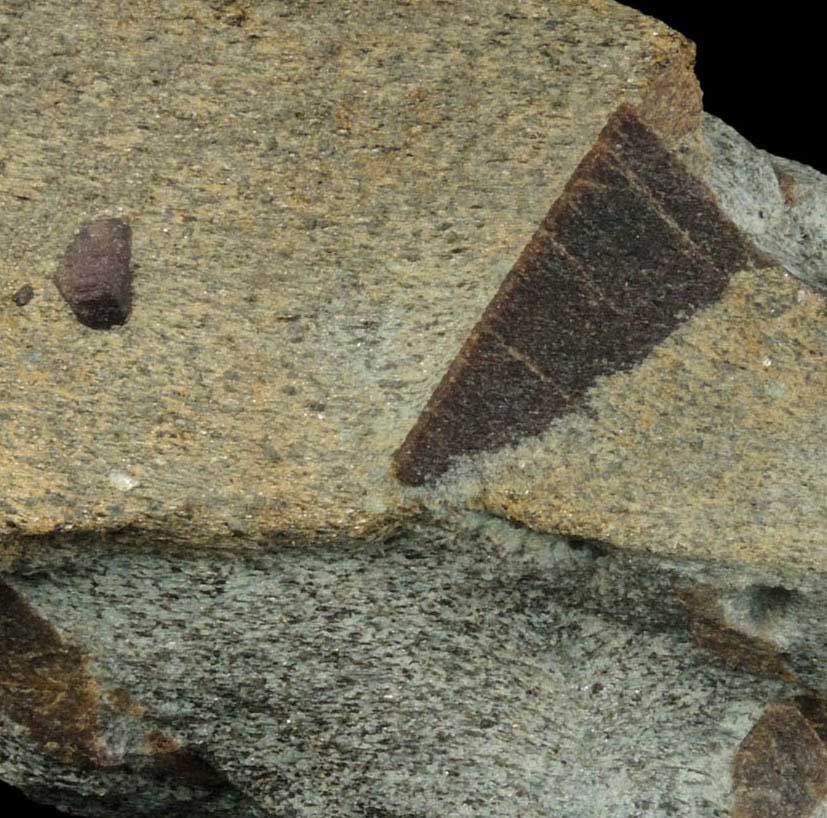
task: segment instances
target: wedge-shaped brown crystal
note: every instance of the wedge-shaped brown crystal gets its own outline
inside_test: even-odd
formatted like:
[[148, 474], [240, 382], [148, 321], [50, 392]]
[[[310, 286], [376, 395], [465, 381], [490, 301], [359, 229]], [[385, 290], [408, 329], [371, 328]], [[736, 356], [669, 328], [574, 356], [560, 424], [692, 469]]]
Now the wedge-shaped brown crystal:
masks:
[[421, 485], [442, 475], [459, 456], [498, 448], [543, 431], [553, 419], [576, 408], [597, 378], [633, 366], [699, 309], [717, 300], [734, 272], [755, 265], [771, 265], [720, 211], [710, 190], [679, 163], [627, 105], [614, 114], [502, 284], [394, 458], [396, 477], [406, 484]]
[[827, 797], [827, 750], [824, 745], [825, 701], [807, 695], [791, 700], [771, 703], [738, 748], [732, 760], [733, 818], [807, 818], [814, 816]]

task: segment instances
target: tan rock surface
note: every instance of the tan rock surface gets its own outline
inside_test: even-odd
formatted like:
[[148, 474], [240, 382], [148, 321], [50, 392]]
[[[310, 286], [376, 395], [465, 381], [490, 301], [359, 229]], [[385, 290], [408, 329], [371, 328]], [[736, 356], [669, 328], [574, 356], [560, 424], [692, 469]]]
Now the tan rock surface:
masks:
[[[319, 4], [305, 9], [288, 3], [218, 6], [206, 2], [37, 4], [17, 7], [1, 18], [12, 63], [4, 74], [0, 239], [0, 565], [10, 565], [33, 542], [127, 534], [130, 543], [257, 544], [386, 537], [409, 513], [389, 475], [389, 460], [476, 319], [612, 110], [628, 100], [670, 141], [697, 126], [701, 98], [691, 70], [693, 46], [660, 24], [614, 2], [527, 2], [512, 14], [489, 2]], [[51, 282], [59, 259], [80, 225], [101, 214], [123, 217], [133, 227], [134, 303], [128, 323], [105, 332], [78, 324]], [[29, 281], [35, 297], [21, 308], [13, 295]]]

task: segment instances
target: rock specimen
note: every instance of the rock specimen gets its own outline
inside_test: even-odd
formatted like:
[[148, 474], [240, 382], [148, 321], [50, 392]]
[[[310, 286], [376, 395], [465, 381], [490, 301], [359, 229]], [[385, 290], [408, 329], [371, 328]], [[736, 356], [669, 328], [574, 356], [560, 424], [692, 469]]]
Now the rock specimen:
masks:
[[[827, 651], [824, 521], [820, 404], [824, 393], [824, 180], [812, 171], [756, 151], [701, 110], [691, 44], [662, 25], [613, 2], [475, 2], [231, 3], [138, 0], [130, 5], [99, 3], [87, 14], [48, 0], [0, 13], [0, 45], [16, 56], [6, 99], [0, 279], [0, 561], [0, 776], [37, 799], [86, 816], [489, 817], [752, 814], [769, 799], [800, 815], [823, 801], [822, 737]], [[86, 332], [71, 320], [51, 279], [68, 234], [101, 210], [129, 214], [140, 264], [140, 306], [116, 332]], [[444, 377], [461, 371], [488, 377], [440, 414], [424, 408]], [[12, 294], [30, 277], [39, 294], [21, 310]], [[580, 317], [564, 336], [546, 331], [558, 314]], [[565, 387], [545, 396], [535, 388], [551, 370]], [[430, 424], [425, 446], [402, 444], [412, 428]], [[790, 740], [797, 751], [781, 766], [772, 743]]]

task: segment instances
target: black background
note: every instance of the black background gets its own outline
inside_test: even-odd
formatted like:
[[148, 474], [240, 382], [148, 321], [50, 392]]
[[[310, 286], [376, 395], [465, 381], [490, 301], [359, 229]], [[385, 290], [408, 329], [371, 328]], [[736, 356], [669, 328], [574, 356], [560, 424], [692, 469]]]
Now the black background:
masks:
[[[818, 42], [820, 29], [812, 4], [789, 2], [787, 15], [777, 4], [767, 4], [764, 11], [758, 4], [729, 3], [725, 0], [712, 4], [687, 0], [624, 3], [662, 20], [698, 44], [697, 71], [704, 94], [704, 108], [731, 125], [756, 146], [778, 155], [797, 160], [827, 173], [824, 128], [816, 120], [824, 104], [824, 47]], [[0, 804], [10, 816], [26, 814], [40, 818], [57, 818], [64, 813], [31, 804], [13, 788], [0, 785]]]
[[704, 109], [733, 127], [754, 145], [776, 155], [796, 160], [827, 173], [827, 156], [824, 128], [820, 120], [824, 102], [825, 56], [822, 27], [816, 20], [815, 5], [794, 1], [781, 4], [733, 3], [726, 0], [714, 3], [674, 0], [627, 3], [623, 4], [658, 18], [697, 44], [696, 70], [704, 95]]

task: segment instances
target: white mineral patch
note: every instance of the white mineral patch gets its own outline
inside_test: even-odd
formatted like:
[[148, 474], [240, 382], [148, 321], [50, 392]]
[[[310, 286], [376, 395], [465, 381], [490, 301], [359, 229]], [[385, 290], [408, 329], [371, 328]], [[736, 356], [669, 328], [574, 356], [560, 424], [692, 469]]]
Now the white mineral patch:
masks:
[[127, 492], [139, 485], [139, 481], [124, 471], [113, 469], [108, 473], [108, 479], [111, 484], [120, 491]]

